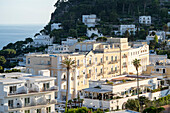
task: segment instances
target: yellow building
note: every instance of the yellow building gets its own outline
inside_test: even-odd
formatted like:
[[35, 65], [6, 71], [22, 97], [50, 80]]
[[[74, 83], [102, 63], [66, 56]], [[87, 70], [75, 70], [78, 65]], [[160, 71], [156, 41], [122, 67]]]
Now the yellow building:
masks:
[[73, 46], [70, 48], [70, 52], [68, 53], [50, 54], [28, 54], [26, 57], [27, 62], [26, 63], [27, 72], [29, 72], [33, 74], [38, 74], [39, 70], [48, 69], [50, 70], [52, 76], [57, 78], [56, 84], [59, 88], [57, 96], [59, 102], [60, 99], [61, 101], [65, 100], [66, 84], [66, 70], [61, 64], [62, 60], [63, 60], [67, 57], [72, 59], [76, 61], [76, 68], [71, 70], [70, 74], [69, 83], [69, 99], [76, 97], [78, 92], [82, 89], [90, 87], [89, 86], [89, 80], [98, 80], [104, 78], [109, 78], [117, 76], [124, 74], [135, 74], [136, 70], [132, 63], [135, 58], [140, 59], [141, 59], [141, 63], [142, 65], [139, 70], [139, 74], [146, 70], [146, 65], [150, 64], [149, 63], [149, 46], [146, 44], [138, 44], [140, 43], [135, 44], [135, 43], [130, 46], [129, 46], [127, 38], [109, 38], [108, 37], [107, 42], [96, 43], [92, 42], [85, 42], [77, 43]]
[[170, 63], [169, 63], [165, 61], [160, 62], [162, 61], [158, 62], [157, 62], [153, 64], [148, 65], [147, 68], [147, 70], [143, 73], [146, 75], [157, 76], [161, 78], [170, 78]]

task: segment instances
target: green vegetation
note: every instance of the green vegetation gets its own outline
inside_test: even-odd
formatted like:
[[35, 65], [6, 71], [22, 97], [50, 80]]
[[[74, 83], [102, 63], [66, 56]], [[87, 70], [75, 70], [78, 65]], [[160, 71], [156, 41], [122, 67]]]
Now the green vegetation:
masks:
[[[73, 109], [75, 108], [70, 109], [64, 113], [104, 113], [102, 109], [96, 109], [98, 110], [93, 112], [92, 109], [89, 109], [85, 107], [81, 107], [83, 108], [77, 108]], [[108, 108], [107, 110], [106, 108], [105, 112], [109, 112]]]
[[14, 69], [10, 70], [6, 70], [5, 73], [9, 73], [16, 72], [21, 72], [21, 70], [19, 69]]
[[160, 88], [152, 90], [151, 89], [152, 93], [160, 91], [167, 89], [169, 88], [167, 87], [162, 87], [164, 88]]
[[[58, 43], [68, 37], [68, 36], [79, 37], [85, 36], [86, 31], [87, 27], [81, 22], [82, 20], [82, 15], [95, 14], [96, 14], [99, 19], [101, 19], [102, 20], [97, 23], [99, 23], [96, 27], [100, 30], [98, 31], [104, 34], [105, 35], [112, 36], [116, 35], [112, 31], [116, 28], [112, 25], [129, 24], [134, 24], [139, 28], [141, 28], [141, 30], [138, 29], [135, 36], [134, 37], [132, 33], [126, 33], [125, 36], [129, 38], [130, 42], [136, 39], [144, 39], [147, 34], [148, 30], [152, 30], [161, 29], [167, 30], [167, 27], [161, 27], [165, 24], [170, 20], [168, 13], [168, 9], [169, 7], [166, 2], [160, 5], [160, 4], [159, 0], [70, 0], [66, 1], [62, 0], [58, 0], [56, 4], [55, 5], [56, 9], [53, 14], [52, 12], [51, 20], [48, 25], [43, 28], [47, 31], [45, 32], [50, 35], [55, 37], [55, 42]], [[138, 23], [138, 18], [142, 15], [148, 15], [152, 16], [152, 23], [154, 23], [150, 26], [140, 25]], [[58, 22], [62, 23], [62, 25], [63, 29], [57, 30], [53, 30], [51, 33], [51, 27], [50, 27], [52, 23], [58, 23]]]
[[[143, 113], [147, 113], [145, 112], [147, 109], [148, 108], [149, 109], [153, 107], [155, 108], [159, 108], [161, 106], [165, 105], [169, 105], [170, 103], [169, 99], [170, 101], [170, 95], [167, 95], [167, 96], [159, 98], [159, 99], [152, 101], [151, 102], [148, 98], [144, 97], [140, 97], [140, 105], [139, 104], [137, 99], [128, 99], [128, 100], [125, 106], [126, 108], [132, 110], [137, 111], [140, 106], [143, 107], [141, 108], [146, 110], [143, 111]], [[150, 113], [149, 111], [148, 113]], [[155, 113], [154, 111], [153, 113]]]
[[161, 107], [157, 108], [152, 106], [148, 108], [147, 108], [142, 112], [145, 113], [163, 113], [161, 112], [165, 110], [165, 108]]

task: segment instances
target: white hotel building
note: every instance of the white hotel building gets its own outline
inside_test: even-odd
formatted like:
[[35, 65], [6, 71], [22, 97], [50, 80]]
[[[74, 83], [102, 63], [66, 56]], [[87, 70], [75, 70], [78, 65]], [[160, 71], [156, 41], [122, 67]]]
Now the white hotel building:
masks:
[[14, 73], [6, 74], [6, 73], [0, 75], [0, 113], [55, 113], [55, 106], [56, 102], [55, 97], [55, 92], [57, 89], [57, 87], [55, 87], [55, 78], [46, 76], [35, 76], [26, 74], [18, 73]]

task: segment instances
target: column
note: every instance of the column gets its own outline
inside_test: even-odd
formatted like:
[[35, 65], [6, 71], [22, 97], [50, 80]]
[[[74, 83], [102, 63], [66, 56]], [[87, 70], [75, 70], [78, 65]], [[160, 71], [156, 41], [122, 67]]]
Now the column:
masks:
[[57, 76], [58, 85], [57, 83], [58, 87], [58, 89], [57, 100], [61, 100], [61, 74], [62, 76], [61, 71], [58, 71]]
[[68, 100], [72, 99], [71, 98], [71, 75], [69, 71], [69, 78], [67, 78], [68, 80]]

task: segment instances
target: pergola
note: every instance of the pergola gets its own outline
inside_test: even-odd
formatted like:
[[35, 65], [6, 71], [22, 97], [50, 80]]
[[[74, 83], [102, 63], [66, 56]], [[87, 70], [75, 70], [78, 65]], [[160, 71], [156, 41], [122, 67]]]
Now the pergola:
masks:
[[98, 99], [100, 100], [105, 99], [110, 99], [110, 96], [113, 96], [112, 91], [110, 90], [95, 88], [87, 88], [82, 90], [85, 92], [83, 93], [85, 98]]

